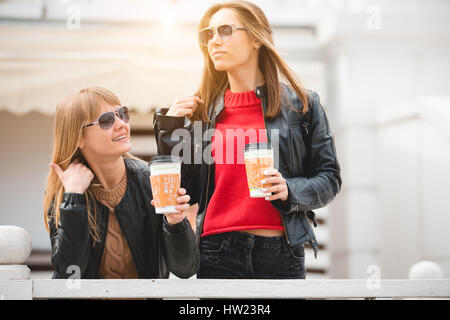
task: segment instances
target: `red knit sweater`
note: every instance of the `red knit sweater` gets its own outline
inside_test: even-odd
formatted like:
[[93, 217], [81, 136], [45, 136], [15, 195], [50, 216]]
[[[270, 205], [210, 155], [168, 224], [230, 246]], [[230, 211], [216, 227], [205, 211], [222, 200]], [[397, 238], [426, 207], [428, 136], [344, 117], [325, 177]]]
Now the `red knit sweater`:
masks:
[[244, 161], [244, 145], [250, 143], [267, 142], [267, 139], [260, 99], [258, 99], [254, 91], [234, 93], [227, 89], [224, 100], [224, 108], [216, 121], [216, 126], [212, 141], [212, 155], [215, 161], [215, 190], [208, 204], [203, 229], [203, 236], [232, 231], [260, 229], [284, 230], [279, 212], [271, 203], [263, 198], [250, 198]]

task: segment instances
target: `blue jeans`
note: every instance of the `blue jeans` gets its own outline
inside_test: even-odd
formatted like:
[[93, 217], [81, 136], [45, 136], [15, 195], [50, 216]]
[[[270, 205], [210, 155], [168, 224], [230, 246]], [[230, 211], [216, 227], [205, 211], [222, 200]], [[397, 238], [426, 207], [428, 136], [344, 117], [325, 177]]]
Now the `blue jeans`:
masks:
[[285, 236], [275, 237], [266, 237], [240, 232], [229, 232], [203, 237], [200, 242], [200, 254], [201, 258], [200, 269], [197, 274], [197, 278], [202, 279], [305, 279], [306, 275], [304, 260], [304, 248], [302, 244], [293, 248], [288, 246]]

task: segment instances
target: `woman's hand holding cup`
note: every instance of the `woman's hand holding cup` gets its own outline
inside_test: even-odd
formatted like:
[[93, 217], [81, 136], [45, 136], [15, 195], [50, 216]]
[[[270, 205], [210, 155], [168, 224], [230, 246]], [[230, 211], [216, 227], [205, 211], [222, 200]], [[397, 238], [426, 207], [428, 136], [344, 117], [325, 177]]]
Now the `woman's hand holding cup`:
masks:
[[[167, 222], [171, 225], [172, 225], [176, 224], [180, 222], [187, 216], [187, 212], [190, 207], [189, 203], [190, 197], [190, 196], [186, 194], [186, 190], [183, 188], [179, 188], [177, 192], [178, 196], [176, 199], [177, 205], [175, 208], [178, 211], [175, 213], [170, 213], [164, 214], [166, 217]], [[154, 206], [154, 201], [156, 200], [152, 200], [150, 205]]]
[[282, 201], [286, 201], [288, 197], [288, 190], [287, 186], [286, 181], [281, 174], [277, 169], [267, 169], [263, 174], [267, 177], [260, 181], [264, 184], [271, 184], [272, 186], [265, 189], [264, 192], [270, 192], [273, 194], [265, 199], [271, 201], [279, 199]]

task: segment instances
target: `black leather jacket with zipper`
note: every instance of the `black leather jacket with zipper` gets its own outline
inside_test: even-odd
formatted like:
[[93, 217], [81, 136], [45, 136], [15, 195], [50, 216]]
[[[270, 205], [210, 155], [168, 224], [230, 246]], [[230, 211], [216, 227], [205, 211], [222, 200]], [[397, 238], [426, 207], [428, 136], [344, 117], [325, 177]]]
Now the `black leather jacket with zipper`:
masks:
[[[308, 112], [303, 115], [301, 102], [293, 90], [282, 83], [283, 96], [281, 113], [274, 120], [264, 119], [268, 141], [274, 145], [279, 144], [279, 149], [275, 148], [274, 156], [279, 171], [286, 180], [288, 191], [288, 198], [286, 202], [276, 200], [271, 202], [280, 212], [288, 243], [292, 247], [309, 242], [317, 258], [318, 246], [309, 218], [317, 226], [314, 210], [325, 206], [332, 201], [341, 188], [340, 166], [337, 159], [333, 135], [330, 129], [328, 120], [317, 93], [307, 90], [308, 104]], [[214, 165], [210, 155], [210, 144], [216, 119], [224, 107], [222, 94], [209, 108], [210, 123], [201, 122], [200, 126], [186, 117], [178, 117], [166, 116], [167, 108], [157, 109], [153, 121], [159, 155], [169, 155], [173, 151], [183, 157], [182, 176], [182, 184], [191, 196], [191, 204], [198, 203], [196, 238], [198, 244], [202, 231], [203, 223], [208, 203], [214, 191]], [[262, 101], [262, 112], [267, 113], [266, 87], [256, 87], [255, 93]], [[192, 153], [186, 157], [183, 153], [188, 150]], [[182, 131], [175, 129], [187, 129]]]
[[[181, 278], [189, 278], [198, 271], [199, 263], [199, 251], [195, 241], [194, 233], [186, 218], [178, 224], [169, 225], [162, 214], [156, 214], [154, 208], [151, 204], [152, 195], [149, 177], [150, 177], [149, 166], [143, 161], [131, 159], [124, 159], [126, 168], [127, 180], [126, 192], [122, 200], [115, 208], [115, 213], [121, 229], [130, 249], [139, 278], [169, 278], [169, 271]], [[60, 218], [57, 228], [52, 214], [53, 206], [48, 210], [52, 256], [51, 260], [55, 271], [52, 278], [69, 278], [79, 277], [85, 279], [92, 279], [99, 278], [98, 272], [102, 257], [106, 238], [109, 214], [109, 209], [100, 202], [96, 202], [97, 211], [96, 218], [96, 223], [100, 241], [95, 243], [90, 234], [87, 212], [87, 203], [84, 194], [70, 193], [64, 193], [62, 202], [60, 206]]]

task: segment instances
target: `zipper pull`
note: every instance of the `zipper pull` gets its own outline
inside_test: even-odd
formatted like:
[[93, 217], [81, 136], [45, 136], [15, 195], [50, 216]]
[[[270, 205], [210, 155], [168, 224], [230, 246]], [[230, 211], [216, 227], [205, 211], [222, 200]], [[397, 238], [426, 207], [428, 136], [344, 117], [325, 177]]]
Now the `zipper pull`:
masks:
[[309, 210], [309, 211], [306, 212], [307, 217], [313, 221], [314, 227], [317, 227], [317, 219], [315, 214], [314, 211]]
[[308, 128], [310, 124], [309, 122], [306, 122], [301, 125], [304, 127], [304, 128], [307, 134], [309, 134]]

